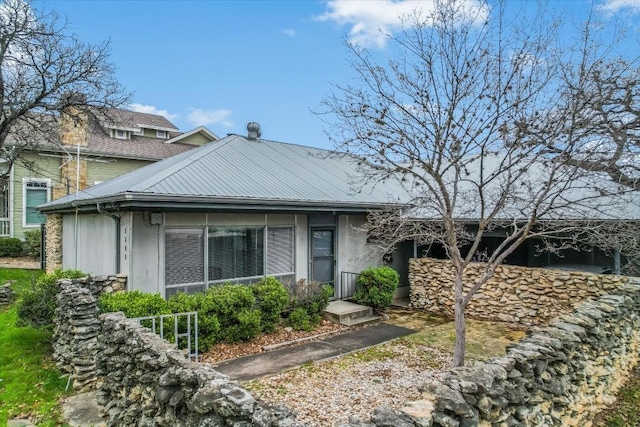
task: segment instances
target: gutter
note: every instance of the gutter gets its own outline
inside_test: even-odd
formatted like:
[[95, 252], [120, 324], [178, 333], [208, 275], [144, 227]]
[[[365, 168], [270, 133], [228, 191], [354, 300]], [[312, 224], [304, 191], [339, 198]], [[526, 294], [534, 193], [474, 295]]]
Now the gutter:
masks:
[[120, 246], [121, 242], [120, 231], [120, 217], [112, 213], [110, 213], [101, 208], [100, 203], [97, 203], [96, 206], [98, 213], [110, 216], [115, 222], [115, 250], [116, 264], [115, 266], [116, 272], [114, 273], [119, 274], [121, 271], [120, 252], [121, 254]]

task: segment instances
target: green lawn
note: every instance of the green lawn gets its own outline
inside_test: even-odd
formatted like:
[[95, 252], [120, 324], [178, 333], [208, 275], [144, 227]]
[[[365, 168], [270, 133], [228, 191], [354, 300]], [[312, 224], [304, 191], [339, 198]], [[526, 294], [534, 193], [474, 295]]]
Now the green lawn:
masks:
[[[16, 309], [15, 304], [8, 308], [0, 308], [0, 397], [0, 426], [5, 425], [8, 419], [19, 417], [31, 417], [35, 419], [38, 426], [60, 426], [62, 422], [58, 401], [64, 394], [66, 379], [62, 378], [51, 361], [50, 333], [29, 327], [15, 327]], [[25, 270], [0, 268], [0, 285], [7, 280], [18, 280], [10, 286], [19, 295], [25, 289], [31, 286], [32, 281], [42, 272]]]

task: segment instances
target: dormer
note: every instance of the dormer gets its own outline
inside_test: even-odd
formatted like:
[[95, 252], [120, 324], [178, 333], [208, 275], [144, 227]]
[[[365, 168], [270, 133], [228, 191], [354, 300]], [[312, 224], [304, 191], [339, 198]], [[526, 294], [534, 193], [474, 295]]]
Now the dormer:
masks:
[[166, 141], [179, 134], [179, 130], [169, 121], [164, 117], [159, 115], [114, 109], [98, 111], [94, 113], [101, 126], [110, 138], [122, 140], [131, 140], [137, 137], [152, 138]]
[[106, 130], [108, 130], [111, 138], [126, 140], [131, 139], [132, 135], [140, 129], [138, 128], [119, 125], [103, 124]]

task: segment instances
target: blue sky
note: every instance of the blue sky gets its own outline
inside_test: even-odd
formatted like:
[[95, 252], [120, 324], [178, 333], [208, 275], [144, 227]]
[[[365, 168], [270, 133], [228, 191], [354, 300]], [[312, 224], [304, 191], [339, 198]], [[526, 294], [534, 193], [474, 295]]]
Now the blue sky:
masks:
[[[256, 0], [164, 1], [48, 0], [34, 3], [34, 7], [54, 11], [68, 19], [70, 29], [81, 40], [94, 43], [110, 39], [112, 62], [116, 65], [118, 78], [133, 94], [134, 109], [147, 112], [157, 112], [166, 116], [184, 132], [202, 124], [220, 136], [230, 133], [244, 134], [247, 121], [260, 122], [263, 138], [332, 149], [323, 132], [324, 124], [311, 110], [319, 110], [321, 101], [331, 89], [331, 83], [345, 83], [351, 76], [343, 40], [347, 37], [384, 55], [386, 47], [378, 32], [379, 27], [392, 32], [398, 29], [398, 16], [413, 9], [420, 4], [429, 6], [431, 0], [336, 0], [330, 1], [298, 0], [260, 1]], [[640, 0], [603, 0], [597, 3], [611, 16], [624, 17], [626, 22], [640, 23]], [[587, 11], [591, 0], [551, 0], [557, 5], [579, 16]], [[473, 7], [479, 0], [467, 0]]]

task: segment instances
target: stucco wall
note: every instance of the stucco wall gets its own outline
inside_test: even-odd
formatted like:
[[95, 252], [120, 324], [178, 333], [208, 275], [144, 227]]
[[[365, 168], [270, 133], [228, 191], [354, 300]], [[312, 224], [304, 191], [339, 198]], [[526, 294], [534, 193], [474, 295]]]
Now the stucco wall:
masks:
[[[594, 274], [582, 272], [571, 272], [549, 269], [531, 268], [503, 265], [497, 268], [494, 275], [476, 294], [466, 308], [466, 315], [474, 318], [498, 320], [525, 325], [533, 325], [542, 323], [560, 314], [570, 311], [576, 303], [589, 298], [602, 296], [616, 289], [629, 280], [623, 276]], [[409, 260], [410, 278], [410, 301], [411, 307], [451, 316], [453, 308], [453, 284], [454, 270], [450, 261], [428, 258], [419, 258]], [[465, 290], [469, 288], [482, 273], [483, 263], [471, 263], [464, 273]]]

